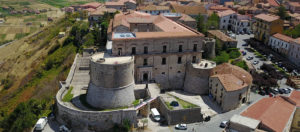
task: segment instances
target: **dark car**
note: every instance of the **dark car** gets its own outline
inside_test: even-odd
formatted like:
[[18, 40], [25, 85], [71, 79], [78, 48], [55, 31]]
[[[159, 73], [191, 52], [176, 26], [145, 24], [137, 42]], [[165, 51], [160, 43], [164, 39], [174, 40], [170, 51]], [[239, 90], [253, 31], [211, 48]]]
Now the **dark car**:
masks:
[[279, 93], [278, 89], [272, 89], [270, 90], [272, 94], [273, 93], [275, 95], [277, 95]]
[[284, 94], [285, 92], [285, 90], [281, 88], [279, 89], [278, 89], [280, 94]]
[[246, 44], [242, 44], [242, 46], [248, 46], [250, 44], [244, 43]]
[[265, 94], [267, 93], [263, 90], [259, 91], [259, 94], [263, 96], [267, 95]]
[[179, 103], [176, 101], [172, 101], [170, 104], [170, 105], [175, 107], [179, 106]]

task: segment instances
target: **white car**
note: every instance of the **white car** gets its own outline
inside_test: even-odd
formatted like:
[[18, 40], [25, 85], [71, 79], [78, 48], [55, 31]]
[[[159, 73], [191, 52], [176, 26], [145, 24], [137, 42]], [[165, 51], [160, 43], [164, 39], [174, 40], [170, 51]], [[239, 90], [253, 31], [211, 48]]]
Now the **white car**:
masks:
[[182, 130], [187, 130], [187, 125], [185, 124], [178, 124], [174, 127], [177, 129]]
[[228, 121], [222, 121], [220, 125], [221, 128], [223, 128], [227, 127], [228, 123]]
[[59, 131], [62, 132], [71, 132], [71, 130], [64, 125], [62, 125], [59, 127]]
[[41, 117], [37, 122], [35, 126], [35, 130], [43, 130], [46, 125], [48, 122], [48, 121], [47, 117]]

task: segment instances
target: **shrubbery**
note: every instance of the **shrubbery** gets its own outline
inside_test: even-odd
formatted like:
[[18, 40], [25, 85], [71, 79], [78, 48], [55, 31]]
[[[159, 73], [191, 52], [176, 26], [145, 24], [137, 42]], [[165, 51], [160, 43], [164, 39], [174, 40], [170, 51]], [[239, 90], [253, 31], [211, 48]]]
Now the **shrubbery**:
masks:
[[3, 128], [3, 132], [22, 132], [26, 130], [28, 130], [29, 131], [31, 127], [35, 124], [37, 119], [38, 119], [40, 114], [42, 114], [42, 111], [45, 110], [46, 106], [46, 101], [40, 101], [32, 99], [28, 101], [20, 103], [15, 109], [14, 111], [4, 118], [4, 120], [0, 122], [0, 127]]

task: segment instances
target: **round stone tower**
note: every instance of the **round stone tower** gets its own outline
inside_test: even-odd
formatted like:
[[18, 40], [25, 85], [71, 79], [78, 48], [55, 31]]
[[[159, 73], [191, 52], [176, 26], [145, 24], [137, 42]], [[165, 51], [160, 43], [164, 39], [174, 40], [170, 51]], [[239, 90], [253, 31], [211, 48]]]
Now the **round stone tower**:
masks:
[[134, 94], [134, 85], [135, 87], [134, 78], [134, 60], [133, 56], [112, 57], [107, 54], [103, 53], [99, 53], [92, 56], [90, 66], [90, 77], [91, 81], [90, 81], [87, 93], [87, 101], [91, 106], [102, 109], [107, 109], [118, 108], [131, 105], [135, 99]]
[[215, 66], [216, 68], [216, 63], [212, 61], [202, 60], [201, 61], [201, 62], [193, 64], [189, 64], [187, 69], [186, 78], [184, 84], [184, 91], [195, 94], [200, 94], [200, 95], [204, 94], [208, 94], [209, 86], [209, 79], [211, 71]]

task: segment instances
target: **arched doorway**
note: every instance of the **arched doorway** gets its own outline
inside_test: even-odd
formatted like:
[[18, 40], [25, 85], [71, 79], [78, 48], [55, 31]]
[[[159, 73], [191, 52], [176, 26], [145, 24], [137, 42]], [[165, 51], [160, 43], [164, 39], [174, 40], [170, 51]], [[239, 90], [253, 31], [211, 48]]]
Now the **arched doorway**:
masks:
[[147, 82], [148, 80], [148, 73], [144, 73], [143, 76], [143, 82]]
[[246, 99], [245, 96], [242, 100], [242, 103], [246, 103]]

